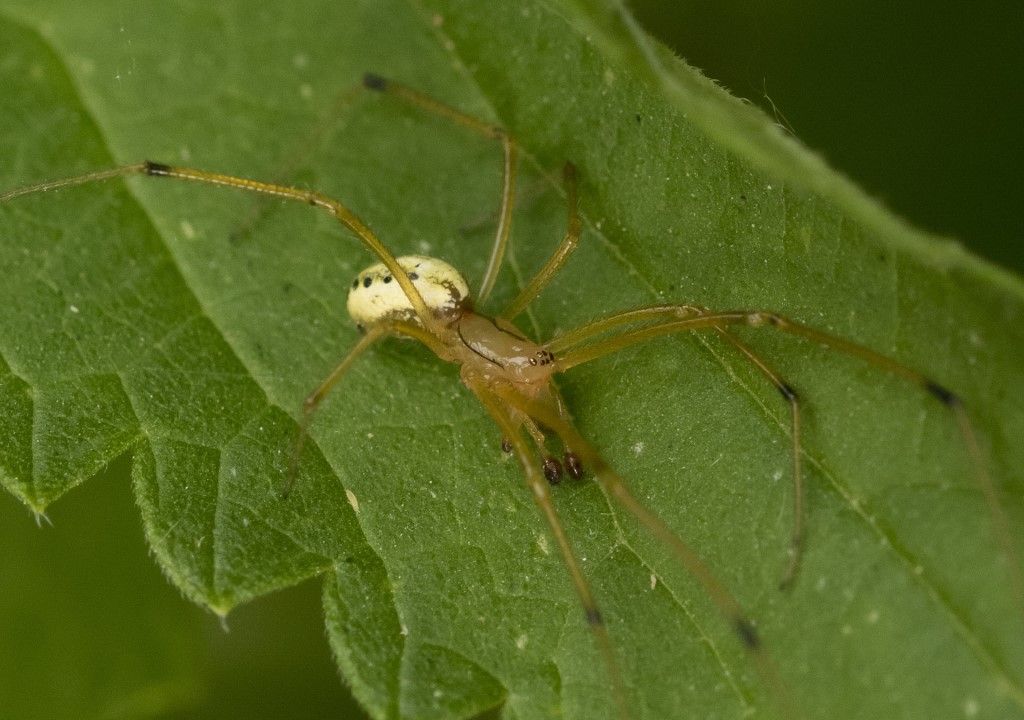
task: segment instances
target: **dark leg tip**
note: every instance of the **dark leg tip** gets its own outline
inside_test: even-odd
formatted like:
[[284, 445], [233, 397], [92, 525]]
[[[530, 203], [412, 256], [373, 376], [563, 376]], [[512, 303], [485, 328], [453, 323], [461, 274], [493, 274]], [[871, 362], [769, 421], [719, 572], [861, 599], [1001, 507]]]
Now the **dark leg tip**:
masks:
[[366, 88], [377, 91], [385, 91], [388, 86], [388, 81], [384, 78], [376, 74], [368, 72], [363, 75], [363, 83]]
[[512, 452], [513, 448], [512, 443], [506, 438], [501, 438], [501, 449], [504, 453], [509, 454]]
[[745, 618], [740, 617], [735, 620], [735, 629], [745, 647], [751, 650], [756, 650], [760, 648], [761, 643], [757, 632], [753, 625]]
[[931, 394], [944, 404], [951, 407], [961, 404], [959, 396], [942, 386], [929, 380], [925, 382], [925, 386], [929, 393]]
[[570, 451], [565, 453], [564, 461], [565, 467], [569, 475], [575, 480], [579, 480], [583, 478], [583, 466], [578, 456], [574, 453]]
[[168, 175], [171, 173], [171, 169], [168, 165], [147, 160], [144, 164], [144, 170], [145, 174], [155, 176]]
[[796, 401], [798, 399], [798, 395], [792, 387], [786, 383], [781, 383], [778, 387], [779, 390], [784, 399], [790, 402]]
[[543, 466], [543, 471], [546, 478], [550, 484], [554, 485], [559, 483], [561, 479], [563, 471], [561, 464], [558, 460], [552, 457], [548, 457], [544, 459]]
[[603, 625], [603, 619], [600, 611], [596, 608], [588, 608], [586, 611], [586, 619], [588, 624], [592, 626], [598, 626]]

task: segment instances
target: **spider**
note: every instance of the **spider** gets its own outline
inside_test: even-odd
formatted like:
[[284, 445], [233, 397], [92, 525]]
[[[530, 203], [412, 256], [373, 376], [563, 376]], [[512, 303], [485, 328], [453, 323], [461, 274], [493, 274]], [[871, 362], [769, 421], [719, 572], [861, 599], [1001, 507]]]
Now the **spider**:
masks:
[[[575, 165], [566, 162], [563, 172], [568, 224], [562, 241], [525, 287], [495, 316], [477, 310], [489, 297], [501, 269], [509, 237], [516, 187], [518, 146], [511, 134], [404, 85], [369, 73], [362, 85], [446, 119], [501, 144], [504, 158], [500, 207], [493, 246], [478, 292], [474, 295], [458, 270], [441, 259], [420, 255], [395, 256], [365, 223], [340, 202], [315, 191], [198, 169], [148, 161], [19, 188], [0, 194], [0, 203], [28, 194], [131, 175], [169, 178], [221, 186], [308, 204], [328, 213], [349, 229], [378, 260], [351, 280], [347, 309], [362, 336], [320, 385], [305, 399], [282, 495], [285, 499], [296, 479], [309, 426], [323, 400], [367, 350], [387, 337], [418, 340], [442, 360], [459, 365], [461, 381], [474, 394], [498, 428], [501, 448], [519, 463], [532, 496], [558, 548], [609, 677], [612, 694], [621, 717], [631, 716], [615, 651], [595, 594], [553, 504], [552, 487], [568, 476], [575, 481], [591, 475], [609, 497], [673, 552], [679, 563], [701, 583], [783, 707], [789, 704], [752, 620], [694, 550], [636, 496], [596, 448], [578, 432], [553, 377], [559, 373], [660, 336], [696, 331], [712, 331], [729, 343], [777, 390], [790, 412], [793, 520], [780, 587], [787, 588], [797, 579], [804, 542], [805, 508], [801, 451], [801, 399], [796, 390], [764, 360], [729, 331], [732, 326], [760, 328], [793, 335], [855, 357], [913, 383], [950, 410], [959, 427], [992, 516], [999, 542], [1015, 569], [1020, 565], [962, 399], [953, 391], [913, 369], [868, 348], [769, 311], [757, 309], [717, 311], [694, 305], [670, 303], [646, 306], [607, 315], [543, 341], [532, 340], [513, 323], [558, 274], [579, 243], [582, 230]], [[1020, 575], [1014, 573], [1014, 599], [1024, 597]]]

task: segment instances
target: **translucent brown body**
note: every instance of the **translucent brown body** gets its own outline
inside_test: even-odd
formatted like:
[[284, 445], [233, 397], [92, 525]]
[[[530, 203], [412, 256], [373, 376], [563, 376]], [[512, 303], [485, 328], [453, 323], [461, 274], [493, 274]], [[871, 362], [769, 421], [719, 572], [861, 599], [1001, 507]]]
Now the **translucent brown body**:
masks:
[[[447, 320], [446, 331], [438, 338], [444, 345], [444, 351], [438, 353], [440, 358], [459, 364], [462, 381], [471, 390], [484, 387], [510, 395], [518, 395], [524, 405], [529, 403], [543, 409], [545, 414], [561, 418], [567, 424], [570, 420], [566, 406], [552, 380], [556, 367], [554, 354], [542, 345], [529, 339], [512, 322], [479, 314], [466, 307]], [[543, 433], [528, 413], [517, 410], [511, 413], [516, 429], [524, 427], [534, 441], [541, 456], [545, 478], [550, 482], [557, 482], [562, 476], [563, 466], [547, 449]], [[571, 476], [578, 478], [583, 474], [578, 455], [569, 447], [565, 447], [565, 466]], [[502, 446], [511, 451], [505, 439]]]
[[518, 392], [533, 400], [551, 392], [551, 378], [555, 370], [553, 354], [541, 345], [528, 339], [511, 323], [500, 318], [492, 318], [467, 310], [458, 315], [450, 325], [449, 347], [452, 353], [451, 360], [460, 364], [463, 378], [469, 388], [481, 382], [491, 385], [505, 381]]

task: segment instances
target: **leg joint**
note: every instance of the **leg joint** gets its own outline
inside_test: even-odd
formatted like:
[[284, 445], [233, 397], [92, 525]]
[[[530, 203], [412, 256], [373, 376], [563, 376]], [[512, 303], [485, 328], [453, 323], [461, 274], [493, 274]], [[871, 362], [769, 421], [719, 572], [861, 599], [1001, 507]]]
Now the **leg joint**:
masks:
[[747, 619], [743, 617], [737, 617], [735, 621], [735, 629], [745, 647], [752, 650], [756, 650], [760, 648], [761, 642], [758, 634], [752, 623]]
[[766, 325], [777, 327], [781, 327], [788, 324], [781, 316], [771, 312], [755, 311], [747, 314], [747, 324], [754, 327], [760, 327]]
[[944, 404], [950, 407], [961, 405], [962, 401], [959, 396], [946, 388], [930, 380], [925, 380], [925, 387], [927, 391]]
[[381, 76], [371, 72], [366, 72], [363, 76], [363, 85], [368, 89], [382, 92], [387, 90], [388, 86], [388, 81]]
[[172, 170], [170, 166], [166, 164], [146, 160], [143, 164], [143, 170], [146, 175], [155, 176], [167, 176], [172, 174]]
[[779, 391], [785, 400], [791, 403], [796, 403], [799, 399], [799, 397], [795, 390], [787, 383], [781, 380], [777, 385]]

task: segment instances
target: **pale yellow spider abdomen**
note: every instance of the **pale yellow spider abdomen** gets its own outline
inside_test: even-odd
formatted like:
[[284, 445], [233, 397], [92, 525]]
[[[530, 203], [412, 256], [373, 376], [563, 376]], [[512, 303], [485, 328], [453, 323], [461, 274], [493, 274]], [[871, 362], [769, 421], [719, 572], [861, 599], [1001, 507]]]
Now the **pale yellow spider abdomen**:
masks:
[[[347, 312], [361, 329], [386, 319], [417, 320], [411, 304], [392, 274], [383, 263], [377, 263], [361, 271], [351, 284], [347, 301]], [[414, 285], [419, 291], [428, 308], [442, 316], [455, 314], [469, 299], [469, 288], [464, 278], [453, 266], [441, 260], [421, 255], [411, 255], [397, 258], [398, 263], [408, 274]]]

